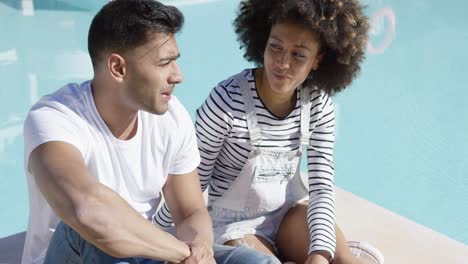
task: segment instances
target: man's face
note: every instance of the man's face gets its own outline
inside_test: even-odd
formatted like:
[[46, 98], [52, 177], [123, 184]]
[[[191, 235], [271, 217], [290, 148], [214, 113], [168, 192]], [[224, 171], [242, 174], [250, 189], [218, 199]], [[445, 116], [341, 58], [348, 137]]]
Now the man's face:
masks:
[[176, 60], [179, 56], [179, 52], [175, 38], [173, 34], [156, 34], [148, 39], [146, 44], [131, 51], [125, 56], [127, 62], [125, 82], [126, 83], [125, 92], [125, 97], [128, 102], [133, 108], [160, 115], [165, 113], [168, 109], [168, 103], [174, 90], [175, 84], [181, 83], [183, 79], [182, 74]]

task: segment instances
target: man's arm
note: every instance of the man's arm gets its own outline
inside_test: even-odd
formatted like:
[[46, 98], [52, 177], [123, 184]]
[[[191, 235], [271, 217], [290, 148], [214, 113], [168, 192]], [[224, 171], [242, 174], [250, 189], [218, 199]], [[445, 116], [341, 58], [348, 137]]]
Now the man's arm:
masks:
[[37, 185], [53, 210], [64, 222], [75, 230], [86, 240], [110, 255], [117, 257], [132, 257], [139, 256], [148, 258], [165, 260], [178, 263], [182, 261], [190, 255], [189, 247], [169, 234], [157, 228], [133, 209], [128, 203], [112, 190], [99, 182], [90, 174], [85, 165], [80, 152], [72, 145], [63, 142], [56, 141], [41, 144], [30, 155], [28, 168], [34, 177]]
[[[192, 254], [199, 254], [196, 259], [211, 259], [213, 255], [212, 249], [213, 243], [212, 223], [205, 205], [200, 187], [197, 171], [193, 170], [192, 172], [181, 175], [169, 175], [163, 190], [166, 201], [170, 209], [176, 229], [176, 235], [180, 240], [188, 242], [191, 246]], [[195, 253], [194, 248], [197, 249]]]

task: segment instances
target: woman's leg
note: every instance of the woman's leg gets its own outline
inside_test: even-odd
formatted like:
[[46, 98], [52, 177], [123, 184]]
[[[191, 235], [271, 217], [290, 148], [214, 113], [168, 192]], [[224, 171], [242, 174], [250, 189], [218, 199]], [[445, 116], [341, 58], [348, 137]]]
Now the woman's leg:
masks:
[[[292, 261], [298, 263], [304, 263], [308, 257], [309, 241], [309, 230], [306, 219], [307, 219], [307, 203], [301, 203], [290, 209], [283, 219], [279, 227], [276, 238], [277, 247], [280, 255], [284, 261]], [[336, 245], [335, 256], [333, 264], [358, 264], [359, 262], [357, 258], [352, 255], [343, 234], [339, 228], [335, 225], [336, 241]]]

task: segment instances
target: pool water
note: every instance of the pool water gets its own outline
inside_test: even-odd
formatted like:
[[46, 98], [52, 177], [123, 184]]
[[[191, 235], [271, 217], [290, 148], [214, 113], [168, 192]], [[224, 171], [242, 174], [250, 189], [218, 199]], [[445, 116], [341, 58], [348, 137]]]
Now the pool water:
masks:
[[[353, 85], [335, 97], [337, 120], [335, 163], [337, 185], [360, 196], [468, 245], [468, 97], [468, 30], [468, 4], [461, 0], [453, 0], [448, 4], [442, 1], [426, 0], [393, 1], [388, 0], [365, 0], [366, 11], [372, 22], [367, 58], [360, 74]], [[68, 82], [80, 82], [92, 78], [92, 67], [87, 52], [87, 33], [91, 18], [106, 1], [41, 0], [0, 0], [0, 130], [0, 238], [25, 230], [27, 222], [28, 208], [27, 186], [23, 166], [22, 123], [30, 106], [41, 96], [59, 88]], [[192, 115], [217, 82], [252, 65], [244, 60], [232, 28], [232, 24], [238, 0], [184, 0], [165, 2], [177, 5], [185, 13], [186, 23], [178, 39], [181, 53], [180, 64], [185, 80], [176, 90], [176, 94]]]

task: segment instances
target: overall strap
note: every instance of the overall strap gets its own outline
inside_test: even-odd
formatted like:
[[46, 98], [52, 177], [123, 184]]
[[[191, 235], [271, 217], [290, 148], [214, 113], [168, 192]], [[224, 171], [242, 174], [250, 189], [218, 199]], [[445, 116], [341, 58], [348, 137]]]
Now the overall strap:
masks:
[[301, 87], [303, 86], [299, 87], [300, 91], [301, 108], [301, 112], [300, 117], [301, 115], [300, 134], [300, 145], [299, 150], [302, 154], [303, 148], [305, 148], [309, 145], [309, 141], [311, 134], [309, 130], [310, 122], [310, 114], [311, 102], [310, 89], [307, 87]]
[[[247, 126], [249, 133], [252, 147], [255, 148], [260, 145], [261, 140], [262, 140], [260, 127], [258, 127], [256, 111], [253, 94], [251, 90], [251, 86], [247, 78], [249, 71], [245, 71], [238, 75], [237, 74], [237, 79], [243, 98], [244, 103], [244, 107], [246, 114]], [[253, 70], [252, 73], [253, 75]]]

